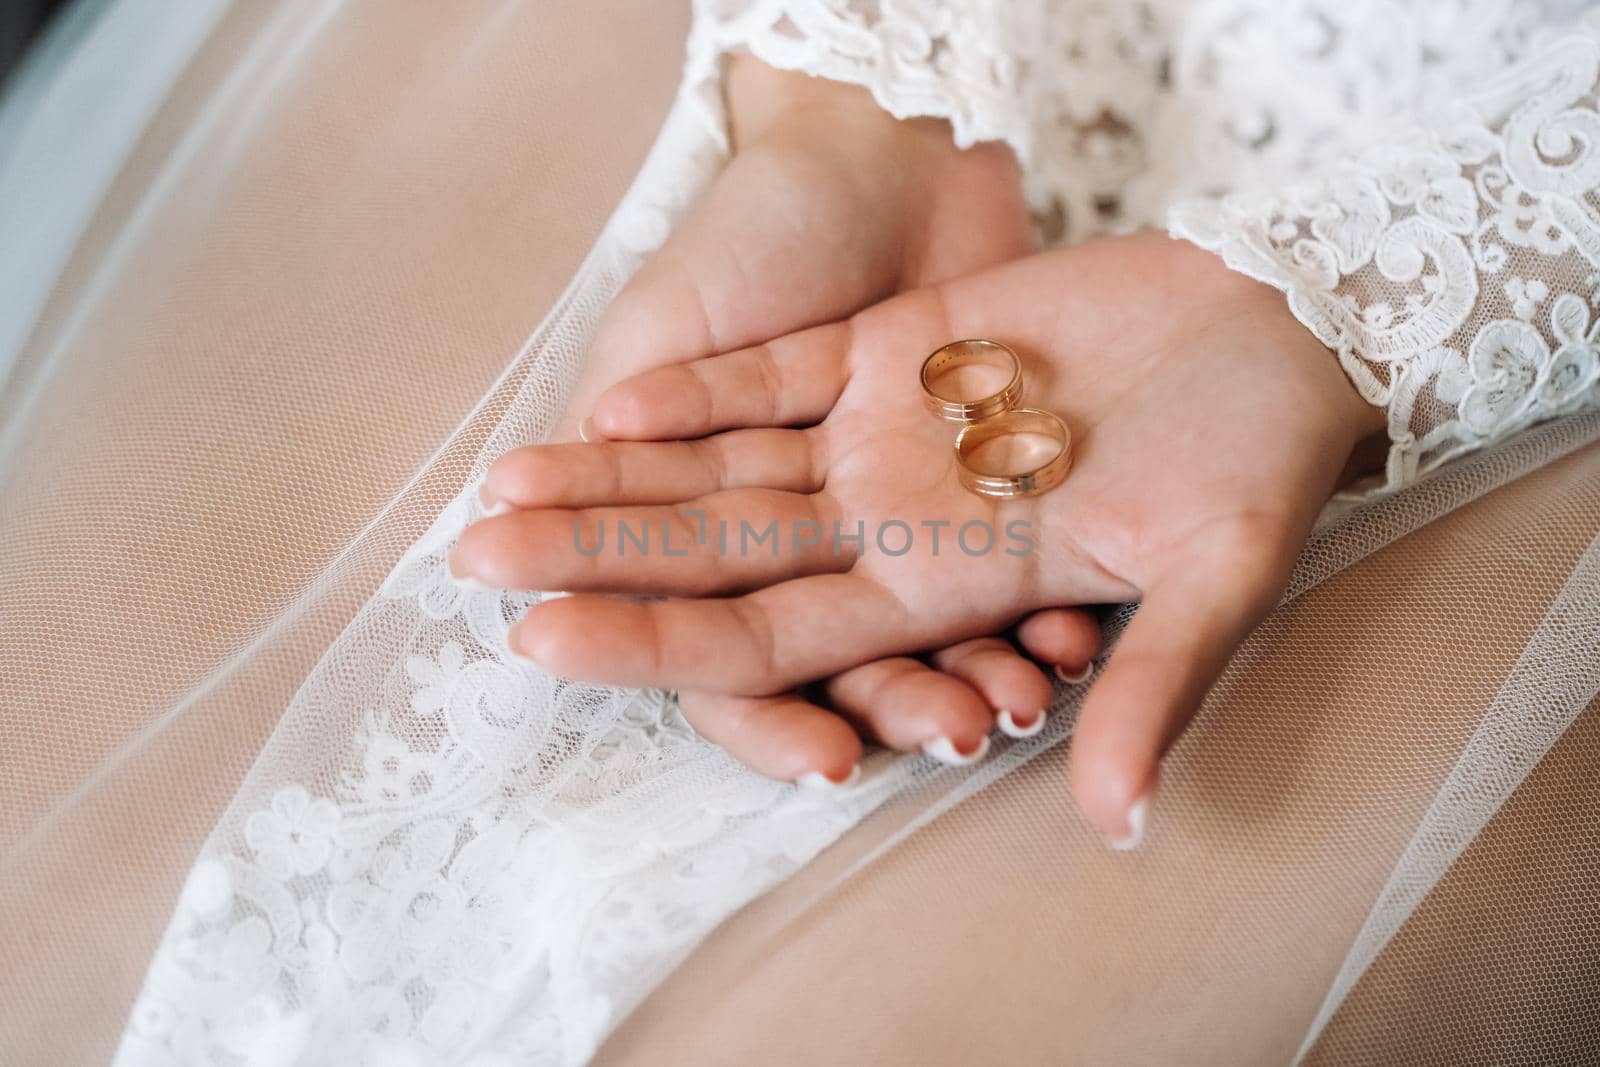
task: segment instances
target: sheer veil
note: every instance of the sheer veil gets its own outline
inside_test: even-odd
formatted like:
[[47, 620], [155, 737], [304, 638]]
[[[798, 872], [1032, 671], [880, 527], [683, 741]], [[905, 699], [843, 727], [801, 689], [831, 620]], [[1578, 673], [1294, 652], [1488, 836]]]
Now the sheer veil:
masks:
[[861, 788], [829, 799], [758, 778], [691, 734], [665, 695], [569, 684], [505, 654], [504, 629], [534, 597], [461, 589], [445, 573], [444, 552], [477, 507], [471, 487], [495, 456], [548, 432], [576, 378], [597, 315], [726, 158], [711, 52], [694, 49], [680, 83], [687, 12], [621, 0], [367, 5], [295, 0], [273, 5], [83, 0], [13, 86], [1, 109], [0, 219], [8, 236], [0, 309], [0, 679], [0, 927], [12, 949], [0, 968], [0, 1047], [24, 1061], [395, 1063], [744, 1062], [797, 1047], [882, 1062], [1233, 1059], [1381, 1062], [1418, 1041], [1452, 1063], [1520, 1050], [1538, 1061], [1579, 1060], [1599, 1037], [1600, 968], [1591, 951], [1600, 909], [1600, 728], [1600, 415], [1573, 416], [1446, 467], [1410, 490], [1329, 513], [1278, 612], [1248, 644], [1169, 763], [1150, 843], [1132, 858], [1106, 853], [1068, 807], [1060, 761], [1080, 691], [1064, 688], [1047, 731], [965, 771], [877, 755]]

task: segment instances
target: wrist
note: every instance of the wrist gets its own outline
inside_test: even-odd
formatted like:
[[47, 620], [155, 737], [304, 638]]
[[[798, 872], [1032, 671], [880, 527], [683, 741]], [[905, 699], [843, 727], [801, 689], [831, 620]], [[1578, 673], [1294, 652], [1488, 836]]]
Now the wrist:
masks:
[[1337, 482], [1341, 487], [1382, 469], [1387, 451], [1387, 412], [1363, 398], [1342, 366], [1336, 352], [1322, 343], [1292, 312], [1283, 293], [1268, 285], [1236, 275], [1246, 288], [1262, 338], [1268, 339], [1268, 363], [1290, 388], [1291, 403], [1307, 413], [1313, 425], [1321, 426], [1320, 435], [1332, 455], [1344, 465]]
[[725, 85], [730, 126], [735, 153], [771, 136], [814, 130], [825, 135], [829, 142], [869, 149], [885, 164], [931, 166], [939, 160], [1017, 169], [1013, 155], [1004, 144], [986, 143], [964, 151], [956, 147], [949, 122], [933, 117], [898, 119], [883, 108], [866, 88], [800, 72], [774, 68], [746, 51], [730, 57]]
[[[881, 206], [899, 219], [927, 220], [947, 214], [970, 216], [975, 212], [996, 220], [996, 231], [1017, 232], [1003, 259], [1033, 250], [1019, 164], [1009, 146], [989, 141], [963, 150], [956, 146], [950, 123], [935, 117], [896, 119], [864, 87], [774, 68], [747, 52], [731, 56], [725, 81], [732, 148], [737, 156], [760, 146], [797, 153], [823, 164], [861, 190], [865, 200]], [[936, 275], [918, 278], [918, 285], [941, 279]]]
[[810, 123], [819, 119], [843, 124], [852, 135], [890, 139], [898, 136], [897, 121], [880, 107], [865, 88], [800, 72], [774, 68], [746, 51], [730, 56], [725, 83], [729, 121], [736, 152], [796, 123]]
[[1279, 302], [1286, 329], [1296, 330], [1307, 360], [1319, 370], [1313, 377], [1322, 405], [1336, 430], [1338, 446], [1346, 456], [1337, 484], [1342, 488], [1383, 469], [1388, 449], [1387, 414], [1384, 408], [1372, 404], [1362, 397], [1344, 369], [1335, 351], [1322, 344], [1289, 310], [1282, 296], [1274, 290], [1273, 295]]

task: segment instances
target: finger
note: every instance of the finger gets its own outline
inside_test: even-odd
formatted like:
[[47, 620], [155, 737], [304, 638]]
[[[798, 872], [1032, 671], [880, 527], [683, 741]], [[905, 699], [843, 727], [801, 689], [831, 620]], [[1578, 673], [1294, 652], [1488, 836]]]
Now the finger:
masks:
[[563, 414], [551, 431], [551, 441], [589, 440], [594, 404], [606, 387], [639, 368], [642, 353], [648, 353], [651, 366], [685, 361], [717, 351], [717, 323], [712, 322], [707, 284], [715, 285], [699, 275], [696, 257], [685, 255], [686, 230], [693, 225], [692, 217], [681, 226], [654, 255], [650, 256], [609, 305], [597, 324], [585, 358], [585, 372], [576, 385]]
[[1153, 584], [1089, 693], [1080, 712], [1069, 760], [1073, 792], [1086, 816], [1120, 849], [1138, 845], [1158, 780], [1160, 759], [1185, 728], [1240, 643], [1276, 603], [1293, 556], [1264, 558], [1257, 549], [1192, 559]]
[[744, 250], [784, 246], [791, 238], [789, 220], [775, 218], [763, 203], [741, 204], [736, 160], [692, 213], [682, 221], [615, 298], [598, 323], [586, 359], [586, 374], [569, 399], [567, 411], [552, 433], [553, 440], [570, 440], [580, 436], [580, 425], [591, 416], [603, 387], [640, 368], [642, 353], [651, 367], [681, 363], [751, 345], [819, 323], [842, 318], [870, 300], [862, 293], [849, 298], [840, 270], [812, 271], [802, 300], [788, 282], [796, 268], [792, 257], [759, 257], [754, 264]]
[[1077, 684], [1086, 680], [1101, 649], [1101, 634], [1099, 620], [1089, 611], [1082, 608], [1054, 608], [1039, 611], [1023, 620], [1016, 629], [1016, 640], [1028, 654], [1037, 660], [1051, 665], [1057, 677], [1070, 684]]
[[979, 692], [960, 678], [934, 670], [917, 659], [897, 657], [880, 660], [848, 670], [828, 680], [823, 687], [830, 705], [884, 745], [902, 751], [920, 751], [950, 765], [967, 765], [984, 757], [989, 747], [988, 734], [993, 725], [993, 713]]
[[983, 697], [1001, 730], [1009, 736], [1020, 738], [1034, 736], [1042, 730], [1046, 719], [1046, 708], [1052, 696], [1051, 685], [1042, 671], [1019, 653], [1009, 641], [998, 637], [985, 637], [959, 643], [934, 654], [931, 662], [940, 671], [969, 685]]
[[765, 586], [808, 575], [849, 569], [855, 556], [831, 536], [838, 515], [827, 497], [753, 488], [717, 493], [675, 506], [516, 510], [477, 522], [463, 532], [449, 562], [453, 575], [498, 588], [684, 596], [711, 596]]
[[[641, 602], [582, 595], [547, 601], [533, 607], [508, 635], [510, 648], [559, 676], [608, 684], [717, 691], [747, 695], [772, 694], [868, 661], [939, 643], [945, 635], [922, 633], [917, 620], [893, 594], [871, 579], [848, 573], [808, 577], [773, 585], [738, 598]], [[981, 629], [994, 627], [980, 618], [973, 623]]]
[[610, 388], [595, 403], [593, 418], [600, 433], [613, 440], [636, 440], [692, 438], [743, 427], [795, 426], [819, 422], [828, 414], [844, 388], [851, 331], [848, 324], [836, 323], [785, 336], [763, 345], [647, 371]]
[[760, 774], [772, 778], [811, 785], [844, 784], [853, 781], [864, 749], [855, 729], [840, 716], [815, 705], [793, 693], [770, 697], [728, 696], [709, 692], [681, 691], [678, 698], [684, 716], [696, 732]]
[[758, 429], [732, 432], [689, 441], [637, 442], [538, 445], [517, 449], [503, 456], [488, 469], [479, 496], [486, 509], [579, 508], [612, 505], [673, 504], [725, 490], [756, 487], [803, 493], [816, 491], [821, 486], [821, 435], [801, 431]]
[[[901, 257], [898, 217], [894, 212], [861, 210], [868, 201], [855, 196], [841, 203], [835, 184], [840, 176], [816, 168], [814, 153], [805, 152], [803, 173], [796, 173], [791, 156], [742, 149], [623, 289], [599, 323], [593, 348], [597, 354], [650, 352], [675, 363], [750, 345], [816, 324], [840, 319], [888, 294]], [[774, 202], [796, 202], [840, 224], [797, 233], [792, 213], [774, 209]], [[971, 203], [950, 206], [971, 215]]]

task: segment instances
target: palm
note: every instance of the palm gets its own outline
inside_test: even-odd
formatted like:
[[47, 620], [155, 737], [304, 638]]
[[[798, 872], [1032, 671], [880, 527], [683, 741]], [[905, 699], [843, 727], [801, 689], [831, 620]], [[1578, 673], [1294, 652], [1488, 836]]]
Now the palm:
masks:
[[[1044, 255], [887, 302], [843, 324], [812, 329], [754, 349], [656, 371], [627, 382], [602, 400], [596, 415], [612, 438], [636, 438], [572, 456], [591, 490], [581, 510], [533, 514], [515, 532], [528, 585], [547, 578], [566, 588], [670, 594], [679, 598], [639, 603], [585, 595], [539, 606], [513, 637], [521, 649], [560, 673], [594, 680], [766, 693], [871, 660], [992, 632], [1042, 605], [1141, 599], [1143, 607], [1085, 706], [1072, 759], [1091, 767], [1078, 792], [1098, 824], [1121, 833], [1135, 799], [1152, 790], [1156, 758], [1190, 715], [1231, 651], [1278, 596], [1294, 557], [1361, 435], [1380, 426], [1329, 355], [1289, 316], [1279, 295], [1230, 272], [1205, 252], [1146, 235]], [[1010, 343], [1023, 357], [1031, 404], [1060, 414], [1074, 433], [1075, 465], [1065, 484], [1038, 498], [997, 503], [968, 494], [954, 476], [950, 429], [922, 408], [916, 373], [926, 351], [960, 336], [987, 336]], [[869, 549], [854, 558], [819, 550], [713, 558], [706, 547], [674, 560], [574, 559], [571, 525], [630, 517], [668, 522], [685, 505], [731, 521], [862, 522], [870, 532], [893, 520], [908, 524], [983, 521], [995, 529], [1026, 521], [1040, 545], [1031, 555], [934, 553], [928, 538], [900, 557]]]
[[[825, 495], [843, 516], [866, 518], [868, 530], [886, 521], [980, 521], [997, 530], [1019, 520], [1037, 535], [1040, 549], [1031, 555], [932, 553], [928, 537], [901, 558], [868, 550], [850, 572], [892, 591], [913, 625], [903, 638], [917, 645], [959, 637], [1046, 604], [1132, 600], [1175, 561], [1208, 551], [1274, 546], [1308, 525], [1344, 465], [1331, 412], [1303, 378], [1262, 372], [1296, 359], [1337, 383], [1338, 369], [1283, 312], [1275, 293], [1260, 301], [1250, 282], [1212, 266], [1203, 252], [1144, 238], [1046, 256], [945, 291], [945, 300], [919, 295], [860, 318], [838, 360], [852, 370], [820, 432], [829, 459]], [[1053, 411], [1066, 420], [1076, 439], [1074, 469], [1064, 486], [1038, 498], [1001, 502], [974, 496], [956, 482], [950, 428], [929, 416], [914, 385], [921, 355], [951, 337], [983, 335], [1004, 339], [1024, 355], [1029, 404]], [[1227, 302], [1237, 309], [1218, 321], [1213, 308]], [[845, 339], [843, 334], [819, 334], [818, 343]]]
[[[763, 553], [717, 560], [711, 588], [696, 570], [605, 568], [589, 577], [589, 587], [682, 594], [756, 587], [743, 601], [744, 631], [679, 629], [666, 639], [715, 653], [701, 658], [660, 647], [647, 650], [660, 676], [635, 677], [626, 650], [567, 648], [579, 675], [758, 692], [788, 687], [861, 662], [990, 632], [1041, 606], [1135, 599], [1187, 568], [1226, 567], [1241, 571], [1240, 588], [1255, 588], [1285, 568], [1350, 454], [1350, 414], [1360, 406], [1331, 359], [1283, 312], [1277, 296], [1213, 264], [1206, 254], [1159, 238], [1136, 238], [1031, 259], [954, 285], [908, 295], [857, 317], [849, 326], [810, 330], [765, 347], [638, 379], [609, 408], [632, 436], [676, 437], [739, 426], [820, 421], [812, 430], [789, 431], [788, 447], [825, 458], [817, 492], [801, 496], [789, 480], [730, 488], [711, 507], [731, 522], [812, 521], [868, 530], [867, 549], [854, 558], [825, 551], [774, 559]], [[956, 480], [949, 427], [925, 412], [915, 382], [921, 357], [946, 339], [983, 334], [1011, 343], [1024, 357], [1031, 403], [1061, 414], [1075, 435], [1075, 466], [1065, 485], [1041, 497], [1000, 503], [969, 494]], [[616, 624], [673, 608], [582, 599], [552, 607], [563, 617], [540, 624], [547, 638], [571, 647]], [[999, 531], [1020, 520], [1037, 538], [1039, 549], [1023, 557], [996, 550], [969, 556], [952, 545], [956, 530], [973, 520]], [[895, 521], [918, 533], [905, 555], [887, 555], [873, 544], [873, 532]], [[924, 523], [948, 522], [937, 556]], [[749, 383], [776, 376], [776, 388], [757, 392]], [[898, 552], [905, 533], [895, 530], [888, 545]], [[683, 622], [711, 619], [679, 608]]]

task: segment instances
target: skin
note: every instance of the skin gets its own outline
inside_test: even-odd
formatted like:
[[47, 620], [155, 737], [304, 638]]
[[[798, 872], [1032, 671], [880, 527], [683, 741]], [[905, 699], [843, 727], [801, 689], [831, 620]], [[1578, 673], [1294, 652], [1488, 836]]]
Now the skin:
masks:
[[[539, 605], [512, 631], [512, 648], [561, 676], [757, 697], [872, 662], [991, 634], [1049, 605], [1141, 601], [1141, 608], [1084, 702], [1070, 759], [1074, 794], [1089, 819], [1115, 840], [1130, 835], [1129, 808], [1155, 791], [1161, 759], [1241, 641], [1277, 601], [1319, 510], [1345, 475], [1361, 443], [1382, 430], [1381, 414], [1359, 399], [1332, 356], [1289, 314], [1282, 298], [1193, 246], [1148, 233], [1045, 254], [892, 298], [844, 322], [803, 330], [767, 344], [649, 371], [606, 391], [593, 412], [609, 443], [527, 449], [518, 460], [525, 509], [480, 523], [461, 540], [456, 567], [482, 580], [515, 587], [571, 589], [579, 595]], [[957, 484], [949, 426], [927, 414], [916, 383], [922, 355], [953, 337], [992, 336], [1022, 355], [1031, 404], [1059, 414], [1074, 434], [1074, 466], [1065, 484], [1039, 497], [1000, 502], [974, 496]], [[1032, 554], [934, 555], [926, 538], [903, 556], [806, 551], [723, 556], [684, 537], [687, 558], [583, 556], [572, 549], [573, 523], [672, 521], [683, 506], [733, 518], [866, 522], [869, 531], [884, 521], [1028, 522], [1040, 545]], [[873, 731], [895, 745], [897, 726], [885, 712]], [[590, 593], [667, 594], [645, 602]]]
[[[956, 150], [942, 121], [895, 121], [863, 90], [768, 67], [744, 55], [731, 62], [727, 88], [734, 157], [712, 187], [613, 303], [597, 330], [584, 376], [551, 440], [572, 443], [603, 390], [631, 375], [766, 341], [815, 324], [836, 321], [897, 293], [959, 277], [1030, 253], [1033, 243], [1015, 159], [1002, 145]], [[814, 771], [841, 781], [862, 756], [860, 734], [912, 750], [941, 735], [963, 753], [976, 749], [1004, 707], [1023, 725], [1038, 719], [1052, 694], [1047, 677], [1012, 641], [1043, 663], [1078, 672], [1099, 651], [1099, 628], [1090, 614], [1076, 609], [1045, 610], [1008, 635], [978, 635], [926, 656], [896, 656], [849, 667], [814, 693], [827, 707], [793, 692], [753, 695], [680, 688], [680, 705], [697, 730], [764, 774], [792, 780]], [[521, 508], [545, 505], [569, 472], [548, 453], [514, 452], [492, 468], [482, 491], [486, 503]]]

